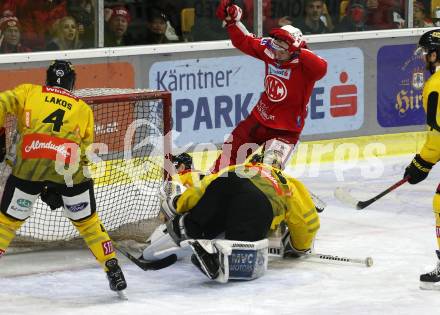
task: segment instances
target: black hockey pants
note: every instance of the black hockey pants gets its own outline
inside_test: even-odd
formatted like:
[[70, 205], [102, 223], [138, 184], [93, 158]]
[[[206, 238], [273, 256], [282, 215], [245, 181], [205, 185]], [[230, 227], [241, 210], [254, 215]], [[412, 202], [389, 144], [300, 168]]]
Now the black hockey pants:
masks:
[[229, 172], [226, 177], [220, 177], [214, 180], [207, 188], [205, 193], [196, 205], [190, 211], [186, 216], [184, 222], [188, 237], [196, 239], [213, 239], [223, 232], [225, 233], [225, 239], [244, 241], [257, 241], [266, 238], [272, 222], [273, 216], [272, 206], [266, 196], [247, 178], [240, 178], [233, 172]]

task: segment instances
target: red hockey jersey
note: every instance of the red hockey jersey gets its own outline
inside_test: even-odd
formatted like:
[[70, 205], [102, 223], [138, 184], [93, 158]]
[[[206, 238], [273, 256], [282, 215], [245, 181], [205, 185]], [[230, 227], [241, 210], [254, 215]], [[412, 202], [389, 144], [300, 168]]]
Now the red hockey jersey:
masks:
[[262, 125], [275, 129], [299, 132], [303, 129], [305, 120], [307, 113], [307, 105], [315, 83], [325, 75], [327, 70], [327, 62], [322, 58], [318, 56], [311, 51], [303, 48], [293, 59], [282, 64], [278, 63], [268, 45], [269, 38], [258, 38], [248, 32], [241, 22], [228, 26], [227, 29], [233, 45], [244, 53], [261, 60], [265, 63], [265, 69], [264, 92], [255, 106], [251, 114], [255, 116]]

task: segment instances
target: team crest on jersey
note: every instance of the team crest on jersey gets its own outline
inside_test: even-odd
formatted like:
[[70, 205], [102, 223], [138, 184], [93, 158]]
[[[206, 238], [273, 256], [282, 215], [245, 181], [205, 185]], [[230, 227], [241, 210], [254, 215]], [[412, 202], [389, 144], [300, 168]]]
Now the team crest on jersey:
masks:
[[270, 74], [266, 76], [265, 81], [265, 91], [269, 99], [273, 102], [279, 102], [285, 99], [287, 95], [287, 89], [284, 83], [281, 79], [276, 76]]
[[291, 69], [284, 69], [278, 68], [274, 66], [269, 64], [268, 67], [268, 74], [274, 75], [285, 79], [289, 79], [291, 74]]

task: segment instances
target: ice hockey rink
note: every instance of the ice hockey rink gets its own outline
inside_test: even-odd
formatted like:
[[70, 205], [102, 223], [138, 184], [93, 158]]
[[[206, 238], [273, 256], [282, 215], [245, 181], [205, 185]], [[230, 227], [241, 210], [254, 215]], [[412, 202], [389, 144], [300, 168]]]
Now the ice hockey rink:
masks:
[[105, 275], [99, 268], [88, 250], [47, 251], [22, 254], [7, 255], [0, 260], [0, 314], [55, 314], [59, 315], [78, 314], [103, 314], [107, 315], [134, 314], [310, 314], [438, 314], [440, 307], [440, 291], [423, 291], [419, 289], [419, 274], [432, 270], [436, 262], [434, 252], [436, 248], [435, 231], [431, 202], [440, 177], [440, 167], [434, 168], [427, 180], [413, 187], [407, 183], [360, 212], [342, 204], [333, 197], [334, 187], [339, 186], [350, 188], [353, 195], [361, 200], [369, 199], [400, 179], [412, 156], [383, 159], [384, 173], [371, 179], [374, 174], [365, 161], [358, 163], [356, 167], [342, 171], [346, 164], [325, 164], [306, 169], [289, 170], [297, 175], [316, 194], [326, 201], [328, 206], [321, 216], [321, 227], [315, 243], [315, 252], [358, 258], [373, 256], [374, 264], [370, 269], [360, 265], [307, 259], [291, 260], [271, 259], [266, 276], [250, 282], [232, 282], [225, 284], [211, 282], [188, 261], [182, 261], [160, 271], [143, 271], [128, 261], [121, 258], [128, 284], [126, 301], [119, 300], [115, 294], [109, 290]]

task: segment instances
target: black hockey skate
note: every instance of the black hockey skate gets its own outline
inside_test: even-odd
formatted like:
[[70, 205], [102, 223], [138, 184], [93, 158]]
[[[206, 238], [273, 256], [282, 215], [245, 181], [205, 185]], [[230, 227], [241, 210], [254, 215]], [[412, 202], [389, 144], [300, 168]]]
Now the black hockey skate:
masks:
[[110, 289], [117, 292], [121, 291], [125, 289], [126, 289], [127, 285], [125, 278], [116, 258], [113, 258], [106, 261], [105, 265], [108, 269], [107, 273], [107, 277], [109, 281]]
[[428, 273], [420, 275], [420, 288], [426, 290], [440, 290], [440, 251], [438, 250], [437, 249], [436, 253], [439, 260], [435, 269], [432, 271]]

